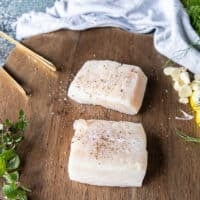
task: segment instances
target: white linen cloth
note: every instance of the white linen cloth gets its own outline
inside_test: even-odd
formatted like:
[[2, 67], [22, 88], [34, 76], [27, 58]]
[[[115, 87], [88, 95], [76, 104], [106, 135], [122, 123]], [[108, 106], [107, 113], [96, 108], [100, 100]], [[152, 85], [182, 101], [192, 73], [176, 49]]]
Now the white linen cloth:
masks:
[[[45, 13], [32, 11], [32, 12], [24, 14], [19, 18], [15, 24], [17, 39], [23, 39], [38, 34], [50, 32], [64, 28], [74, 30], [83, 30], [96, 27], [119, 27], [125, 30], [136, 33], [147, 33], [154, 32], [154, 46], [159, 52], [177, 63], [186, 67], [191, 71], [195, 73], [200, 73], [200, 48], [198, 45], [192, 46], [190, 45], [200, 41], [199, 37], [190, 24], [189, 18], [183, 6], [179, 0], [61, 0], [55, 2], [55, 5], [51, 8], [47, 8]], [[187, 48], [191, 48], [187, 52]]]

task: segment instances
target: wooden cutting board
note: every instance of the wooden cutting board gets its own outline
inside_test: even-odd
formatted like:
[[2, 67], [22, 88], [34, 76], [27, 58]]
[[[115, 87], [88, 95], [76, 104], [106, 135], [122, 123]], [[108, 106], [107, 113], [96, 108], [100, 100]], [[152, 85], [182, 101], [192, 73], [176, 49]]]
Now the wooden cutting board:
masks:
[[[152, 36], [131, 34], [118, 29], [107, 28], [103, 29], [95, 29], [81, 32], [63, 31], [33, 37], [24, 41], [26, 45], [54, 63], [58, 67], [58, 72], [52, 72], [37, 63], [32, 59], [15, 48], [8, 58], [5, 68], [30, 94], [27, 98], [22, 95], [4, 73], [0, 72], [0, 120], [7, 118], [15, 119], [19, 109], [23, 107], [31, 124], [26, 133], [26, 138], [19, 150], [23, 161], [21, 181], [32, 190], [30, 194], [30, 199], [35, 200], [150, 200], [198, 200], [200, 195], [200, 145], [187, 143], [176, 136], [174, 129], [178, 128], [194, 136], [199, 136], [193, 121], [188, 122], [175, 120], [175, 116], [180, 115], [179, 109], [190, 110], [187, 106], [182, 106], [177, 103], [177, 94], [172, 88], [171, 80], [163, 75], [161, 66], [167, 60], [154, 50]], [[148, 168], [143, 187], [139, 188], [129, 188], [99, 187], [76, 183], [69, 180], [67, 170], [68, 159], [70, 150], [70, 142], [73, 135], [72, 125], [74, 120], [80, 118], [89, 119], [124, 120], [143, 123], [147, 134], [149, 158], [148, 163]], [[97, 106], [80, 105], [68, 99], [66, 93], [69, 84], [84, 62], [90, 59], [110, 59], [124, 63], [140, 65], [148, 77], [148, 85], [142, 108], [137, 116], [132, 116], [113, 111]]]

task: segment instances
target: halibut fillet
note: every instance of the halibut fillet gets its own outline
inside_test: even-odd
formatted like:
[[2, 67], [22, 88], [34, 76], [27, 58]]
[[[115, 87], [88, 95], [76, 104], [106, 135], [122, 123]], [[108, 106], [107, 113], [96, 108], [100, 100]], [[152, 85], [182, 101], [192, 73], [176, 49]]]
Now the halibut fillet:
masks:
[[124, 113], [133, 115], [137, 113], [141, 107], [144, 95], [147, 82], [147, 78], [143, 72], [139, 67], [131, 65], [123, 64], [114, 61], [104, 60], [90, 60], [85, 63], [79, 71], [70, 85], [68, 92], [68, 96], [72, 99], [79, 103], [83, 104], [87, 104], [100, 105], [105, 107], [111, 109]]
[[71, 148], [68, 166], [68, 171], [70, 179], [78, 182], [102, 186], [139, 187], [141, 186], [146, 172], [147, 164], [146, 135], [141, 123], [136, 123], [121, 121], [120, 122], [100, 120], [85, 120], [81, 119], [74, 122], [74, 128], [75, 132], [71, 144]]

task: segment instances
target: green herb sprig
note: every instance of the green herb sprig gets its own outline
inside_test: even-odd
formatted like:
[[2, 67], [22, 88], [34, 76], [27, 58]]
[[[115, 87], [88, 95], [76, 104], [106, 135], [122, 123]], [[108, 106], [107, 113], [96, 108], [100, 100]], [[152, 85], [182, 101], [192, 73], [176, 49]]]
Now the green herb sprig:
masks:
[[6, 119], [4, 123], [0, 125], [0, 176], [4, 181], [2, 189], [5, 199], [12, 200], [27, 200], [27, 192], [30, 192], [30, 190], [23, 186], [19, 181], [19, 174], [20, 158], [16, 151], [19, 144], [24, 138], [24, 132], [28, 124], [23, 110], [20, 110], [18, 116], [18, 121], [14, 122], [12, 122], [8, 119]]
[[200, 0], [181, 0], [186, 9], [187, 12], [190, 18], [191, 22], [191, 23], [193, 27], [200, 36]]
[[187, 135], [181, 131], [180, 130], [176, 130], [176, 133], [179, 137], [188, 142], [200, 143], [200, 138], [192, 137], [188, 135]]

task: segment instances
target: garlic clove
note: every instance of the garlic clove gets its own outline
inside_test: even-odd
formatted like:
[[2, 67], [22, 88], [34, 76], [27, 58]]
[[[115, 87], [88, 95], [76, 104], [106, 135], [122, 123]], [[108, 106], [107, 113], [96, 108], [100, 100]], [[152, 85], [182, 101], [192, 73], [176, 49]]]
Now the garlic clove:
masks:
[[200, 81], [194, 80], [191, 84], [192, 90], [196, 91], [199, 90], [200, 90]]
[[175, 81], [179, 81], [180, 79], [181, 70], [178, 68], [174, 68], [174, 69], [171, 74], [171, 76], [174, 82]]
[[179, 102], [183, 104], [185, 104], [189, 103], [189, 99], [185, 97], [183, 98], [179, 98]]
[[183, 85], [184, 84], [180, 81], [175, 81], [173, 85], [173, 88], [177, 91], [179, 91]]
[[190, 80], [189, 73], [185, 71], [186, 72], [181, 72], [180, 74], [180, 78], [185, 84], [189, 84], [190, 82]]
[[178, 92], [179, 96], [179, 97], [183, 98], [186, 97], [190, 97], [192, 94], [192, 90], [190, 86], [188, 85], [183, 85]]
[[174, 67], [166, 67], [166, 69], [165, 67], [163, 71], [164, 73], [164, 74], [168, 76], [171, 75], [174, 70]]

